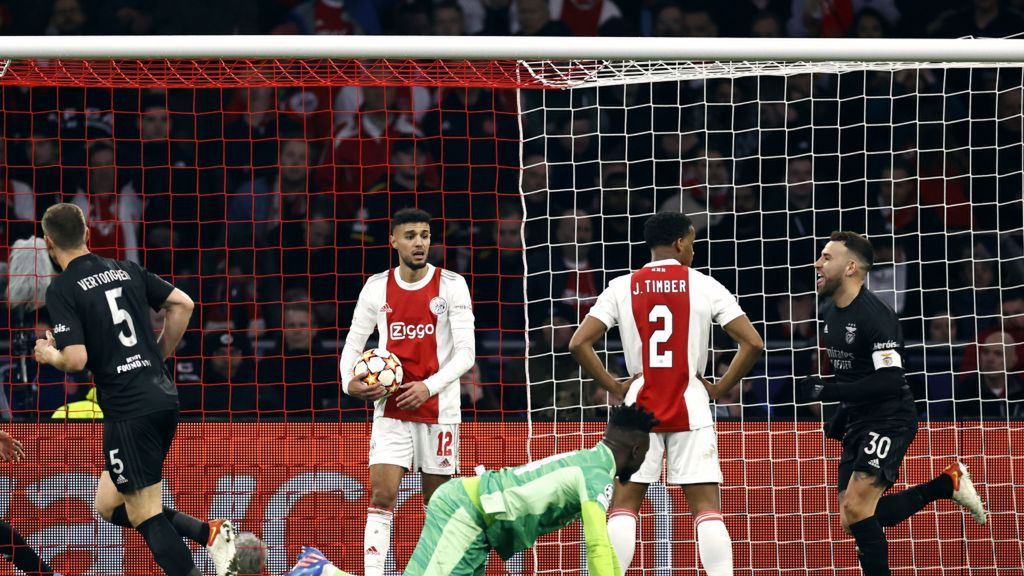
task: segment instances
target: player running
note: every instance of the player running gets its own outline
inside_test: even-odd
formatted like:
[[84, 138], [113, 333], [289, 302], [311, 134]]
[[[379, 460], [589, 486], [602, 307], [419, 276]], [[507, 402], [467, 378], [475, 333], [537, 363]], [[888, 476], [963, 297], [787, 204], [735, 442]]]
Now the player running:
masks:
[[[390, 544], [393, 509], [402, 477], [408, 471], [422, 471], [422, 491], [425, 505], [437, 488], [459, 470], [459, 424], [461, 417], [459, 378], [475, 364], [474, 318], [470, 294], [464, 277], [426, 263], [430, 245], [430, 215], [422, 210], [407, 207], [395, 213], [391, 222], [391, 245], [398, 253], [399, 267], [369, 277], [361, 292], [339, 364], [344, 393], [376, 403], [370, 443], [369, 466], [371, 497], [364, 536], [364, 563], [366, 576], [382, 576]], [[384, 387], [367, 385], [362, 374], [353, 375], [353, 368], [374, 328], [378, 331], [378, 345], [400, 357], [405, 373], [400, 392], [386, 399]]]
[[917, 416], [912, 395], [904, 377], [902, 332], [896, 313], [864, 286], [866, 276], [873, 264], [873, 248], [866, 238], [854, 232], [837, 231], [832, 233], [814, 266], [816, 270], [816, 290], [819, 296], [832, 298], [824, 307], [822, 339], [835, 377], [828, 380], [815, 376], [804, 378], [798, 383], [800, 395], [805, 401], [840, 401], [842, 406], [826, 432], [828, 436], [843, 441], [843, 451], [838, 470], [838, 495], [842, 527], [855, 538], [863, 574], [867, 576], [889, 575], [888, 546], [883, 527], [896, 525], [934, 501], [943, 498], [951, 498], [970, 512], [979, 524], [985, 524], [986, 513], [966, 467], [958, 462], [951, 463], [937, 478], [899, 493], [882, 497], [883, 493], [896, 482], [902, 460], [917, 431]]
[[[625, 483], [638, 469], [648, 452], [652, 428], [658, 423], [653, 414], [641, 407], [633, 405], [614, 408], [602, 440], [592, 448], [559, 454], [521, 466], [485, 472], [480, 476], [449, 481], [437, 490], [428, 507], [424, 529], [404, 574], [408, 576], [475, 576], [485, 572], [489, 554], [493, 548], [505, 561], [518, 552], [532, 547], [540, 537], [582, 520], [585, 541], [588, 573], [592, 576], [619, 576], [620, 568], [607, 534], [606, 515], [616, 476]], [[351, 576], [337, 568], [316, 548], [304, 547], [296, 565], [286, 576]]]
[[[616, 489], [607, 527], [624, 575], [635, 552], [637, 517], [649, 484], [661, 479], [662, 461], [667, 458], [667, 483], [682, 485], [695, 523], [700, 561], [710, 576], [732, 576], [733, 568], [731, 539], [722, 518], [720, 488], [722, 477], [709, 398], [717, 398], [739, 383], [757, 361], [763, 348], [762, 340], [734, 298], [718, 281], [691, 268], [695, 233], [690, 219], [682, 213], [664, 212], [648, 218], [644, 230], [645, 240], [652, 253], [652, 261], [641, 269], [611, 281], [572, 338], [569, 349], [585, 371], [615, 397], [650, 408], [661, 423], [654, 428], [645, 462], [629, 482], [622, 480]], [[739, 351], [716, 386], [709, 383], [704, 378], [712, 321], [720, 325], [739, 345]], [[627, 368], [633, 377], [623, 382], [617, 381], [602, 364], [592, 346], [615, 325], [619, 325]]]
[[[234, 531], [229, 521], [218, 520], [207, 523], [162, 505], [163, 465], [178, 426], [178, 400], [176, 387], [165, 371], [164, 360], [175, 350], [191, 317], [193, 302], [185, 293], [134, 263], [98, 257], [87, 249], [89, 233], [83, 212], [76, 205], [64, 203], [49, 207], [41, 220], [48, 252], [62, 271], [46, 292], [46, 303], [54, 328], [35, 344], [35, 360], [66, 372], [78, 372], [87, 368], [92, 372], [104, 416], [103, 433], [104, 470], [98, 482], [94, 508], [107, 521], [126, 528], [135, 528], [146, 542], [159, 566], [170, 576], [200, 575], [182, 536], [209, 547], [219, 574], [226, 573]], [[154, 334], [148, 308], [166, 310], [164, 328], [158, 339]]]

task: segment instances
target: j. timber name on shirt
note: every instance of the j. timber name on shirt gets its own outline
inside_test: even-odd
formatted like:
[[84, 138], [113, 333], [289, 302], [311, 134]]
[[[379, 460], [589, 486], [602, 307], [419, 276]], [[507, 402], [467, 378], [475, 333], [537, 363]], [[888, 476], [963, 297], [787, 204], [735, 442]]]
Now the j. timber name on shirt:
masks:
[[109, 270], [104, 272], [85, 277], [77, 281], [77, 283], [83, 291], [98, 287], [116, 281], [131, 281], [130, 275], [125, 270]]
[[686, 293], [686, 280], [672, 279], [674, 280], [646, 280], [634, 284], [633, 294], [638, 295], [644, 293]]

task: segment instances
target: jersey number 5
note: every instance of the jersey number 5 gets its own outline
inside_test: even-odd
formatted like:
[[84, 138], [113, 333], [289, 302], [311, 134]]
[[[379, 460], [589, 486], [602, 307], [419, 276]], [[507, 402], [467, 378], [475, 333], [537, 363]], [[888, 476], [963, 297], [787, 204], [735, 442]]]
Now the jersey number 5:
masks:
[[657, 304], [651, 310], [647, 320], [652, 323], [663, 321], [662, 328], [651, 333], [648, 344], [648, 365], [652, 368], [673, 368], [673, 352], [669, 348], [659, 353], [659, 346], [667, 343], [672, 334], [673, 316], [669, 306], [662, 304]]
[[127, 335], [120, 331], [118, 333], [118, 337], [122, 345], [126, 347], [131, 347], [137, 345], [137, 339], [134, 324], [132, 319], [128, 312], [119, 307], [116, 299], [120, 297], [122, 293], [122, 288], [118, 287], [105, 291], [105, 293], [111, 314], [113, 323], [115, 326], [123, 323], [127, 324]]

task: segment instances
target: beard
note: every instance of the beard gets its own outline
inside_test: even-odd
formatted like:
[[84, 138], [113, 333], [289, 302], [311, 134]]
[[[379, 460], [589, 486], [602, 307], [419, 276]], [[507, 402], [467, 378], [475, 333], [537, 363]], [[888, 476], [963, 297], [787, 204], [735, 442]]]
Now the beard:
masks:
[[619, 471], [617, 475], [621, 483], [625, 484], [630, 481], [631, 476], [638, 471], [639, 467], [630, 467]]
[[821, 287], [817, 289], [818, 296], [831, 297], [839, 287], [841, 284], [841, 279], [833, 279], [825, 278]]
[[420, 263], [415, 262], [411, 259], [403, 259], [402, 261], [405, 266], [413, 270], [417, 270], [421, 269], [425, 267], [427, 263], [426, 259]]

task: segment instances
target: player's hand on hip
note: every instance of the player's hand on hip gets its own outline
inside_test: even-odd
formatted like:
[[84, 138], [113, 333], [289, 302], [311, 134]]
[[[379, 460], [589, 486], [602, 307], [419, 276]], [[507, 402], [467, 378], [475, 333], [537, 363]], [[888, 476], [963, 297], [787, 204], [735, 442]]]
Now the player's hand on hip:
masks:
[[0, 431], [0, 460], [7, 462], [13, 461], [16, 462], [21, 460], [25, 454], [21, 442], [14, 438], [4, 431]]
[[352, 396], [367, 401], [375, 401], [385, 396], [387, 392], [383, 386], [366, 384], [365, 379], [368, 373], [364, 372], [359, 374], [354, 375], [348, 384], [348, 393]]
[[622, 404], [633, 382], [642, 377], [642, 373], [638, 373], [628, 378], [616, 382], [615, 388], [609, 391], [609, 404], [614, 405]]
[[698, 373], [696, 376], [702, 384], [707, 392], [710, 399], [713, 400], [717, 400], [721, 392], [721, 387], [715, 385]]
[[799, 400], [805, 402], [816, 402], [821, 401], [826, 387], [825, 383], [819, 376], [809, 376], [803, 378], [797, 382], [797, 392]]
[[399, 388], [401, 392], [396, 398], [396, 405], [399, 409], [412, 410], [417, 409], [430, 398], [430, 393], [424, 382], [420, 381], [403, 383]]

